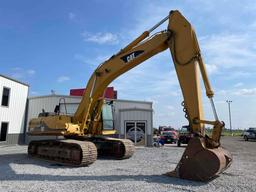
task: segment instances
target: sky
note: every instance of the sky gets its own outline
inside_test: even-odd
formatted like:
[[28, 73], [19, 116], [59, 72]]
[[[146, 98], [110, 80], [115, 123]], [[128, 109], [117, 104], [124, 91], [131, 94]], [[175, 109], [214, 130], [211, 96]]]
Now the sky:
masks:
[[[98, 0], [87, 1], [81, 0], [73, 1], [69, 0], [61, 1], [47, 0], [41, 1], [25, 0], [21, 1], [17, 0], [7, 1], [0, 0], [0, 73], [30, 84], [29, 96], [33, 96], [50, 94], [52, 89], [58, 94], [69, 94], [70, 88], [83, 88], [96, 67], [105, 60], [110, 57], [146, 30], [150, 28], [168, 14], [170, 10], [179, 10], [192, 24], [196, 32], [211, 84], [215, 93], [214, 99], [220, 120], [224, 121], [229, 129], [228, 106], [225, 100], [231, 100], [232, 129], [245, 129], [249, 127], [256, 127], [256, 2], [248, 0], [224, 0], [220, 1], [200, 0], [172, 0], [167, 1], [161, 0], [131, 0], [127, 1], [117, 0], [108, 1]], [[113, 81], [109, 86], [114, 86], [118, 93], [118, 98], [123, 99], [149, 101], [153, 101], [153, 118], [154, 126], [169, 125], [178, 128], [187, 123], [181, 106], [182, 96], [169, 50], [166, 50], [141, 64]], [[213, 114], [208, 100], [205, 95], [203, 99], [205, 118], [213, 121]], [[164, 24], [154, 32], [166, 29], [168, 23]], [[202, 89], [204, 96], [206, 90]]]

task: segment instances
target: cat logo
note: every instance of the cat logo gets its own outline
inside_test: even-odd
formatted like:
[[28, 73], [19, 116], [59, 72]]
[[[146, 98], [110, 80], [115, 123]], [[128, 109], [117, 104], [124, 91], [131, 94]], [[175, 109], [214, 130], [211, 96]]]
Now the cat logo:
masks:
[[122, 57], [120, 58], [126, 63], [127, 63], [131, 61], [144, 52], [143, 50], [137, 50], [139, 51], [135, 51], [131, 53], [129, 53], [129, 54]]

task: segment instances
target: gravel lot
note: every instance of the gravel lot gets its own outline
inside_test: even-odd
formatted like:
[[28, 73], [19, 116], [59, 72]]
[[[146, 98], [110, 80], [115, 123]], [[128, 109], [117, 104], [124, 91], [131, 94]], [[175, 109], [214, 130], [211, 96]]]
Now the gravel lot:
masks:
[[75, 192], [82, 191], [122, 191], [126, 192], [131, 191], [213, 191], [256, 191], [256, 142], [251, 141], [247, 142], [243, 141], [240, 137], [222, 137], [223, 146], [230, 150], [233, 155], [234, 161], [231, 167], [222, 175], [209, 183], [196, 182], [172, 178], [162, 175], [163, 174], [174, 169], [182, 154], [184, 149], [183, 147], [179, 148], [173, 145], [167, 146], [160, 148], [137, 148], [134, 156], [127, 160], [118, 161], [116, 160], [105, 160], [101, 159], [89, 167], [74, 168], [72, 167], [66, 167], [35, 159], [28, 158], [26, 154], [26, 146], [0, 146], [0, 191], [46, 191], [50, 192], [63, 191]]

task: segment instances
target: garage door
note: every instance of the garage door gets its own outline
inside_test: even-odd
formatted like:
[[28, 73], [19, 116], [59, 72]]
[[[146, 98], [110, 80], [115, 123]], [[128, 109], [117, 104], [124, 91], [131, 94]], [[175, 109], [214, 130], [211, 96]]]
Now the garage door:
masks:
[[125, 123], [125, 138], [129, 139], [133, 141], [136, 146], [141, 145], [145, 146], [146, 142], [145, 143], [145, 138], [146, 122], [144, 121], [128, 121], [126, 122]]

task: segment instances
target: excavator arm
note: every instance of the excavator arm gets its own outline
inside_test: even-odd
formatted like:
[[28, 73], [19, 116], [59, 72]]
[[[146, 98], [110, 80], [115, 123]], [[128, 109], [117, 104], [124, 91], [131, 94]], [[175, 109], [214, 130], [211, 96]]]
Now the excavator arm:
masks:
[[169, 32], [163, 31], [156, 34], [149, 39], [142, 42], [133, 47], [126, 51], [121, 50], [120, 52], [113, 56], [102, 64], [95, 70], [88, 83], [82, 100], [74, 116], [74, 120], [82, 123], [81, 129], [85, 129], [85, 133], [92, 133], [99, 134], [100, 130], [96, 131], [94, 128], [99, 126], [97, 126], [99, 119], [97, 118], [101, 112], [101, 107], [98, 106], [102, 104], [101, 100], [102, 100], [101, 96], [103, 95], [104, 91], [109, 84], [115, 79], [119, 76], [156, 54], [168, 48], [167, 42], [169, 37]]
[[[207, 95], [213, 104], [213, 93], [206, 72], [205, 66], [203, 62], [195, 33], [190, 23], [177, 11], [172, 11], [169, 16], [164, 19], [151, 29], [145, 32], [122, 50], [103, 63], [96, 69], [88, 82], [86, 89], [81, 102], [74, 116], [74, 122], [81, 122], [80, 130], [86, 134], [100, 134], [102, 130], [99, 124], [102, 101], [102, 96], [106, 88], [114, 79], [153, 56], [169, 48], [170, 49], [184, 99], [184, 111], [191, 127], [191, 132], [204, 136], [204, 123], [217, 124], [221, 124], [214, 121], [205, 121], [203, 114], [199, 73], [201, 72]], [[157, 33], [150, 37], [149, 36], [151, 31], [168, 19], [169, 23], [167, 30]], [[222, 126], [218, 126], [218, 130], [215, 129], [214, 134], [212, 137], [217, 144], [219, 141]], [[214, 107], [214, 115], [216, 111]]]

